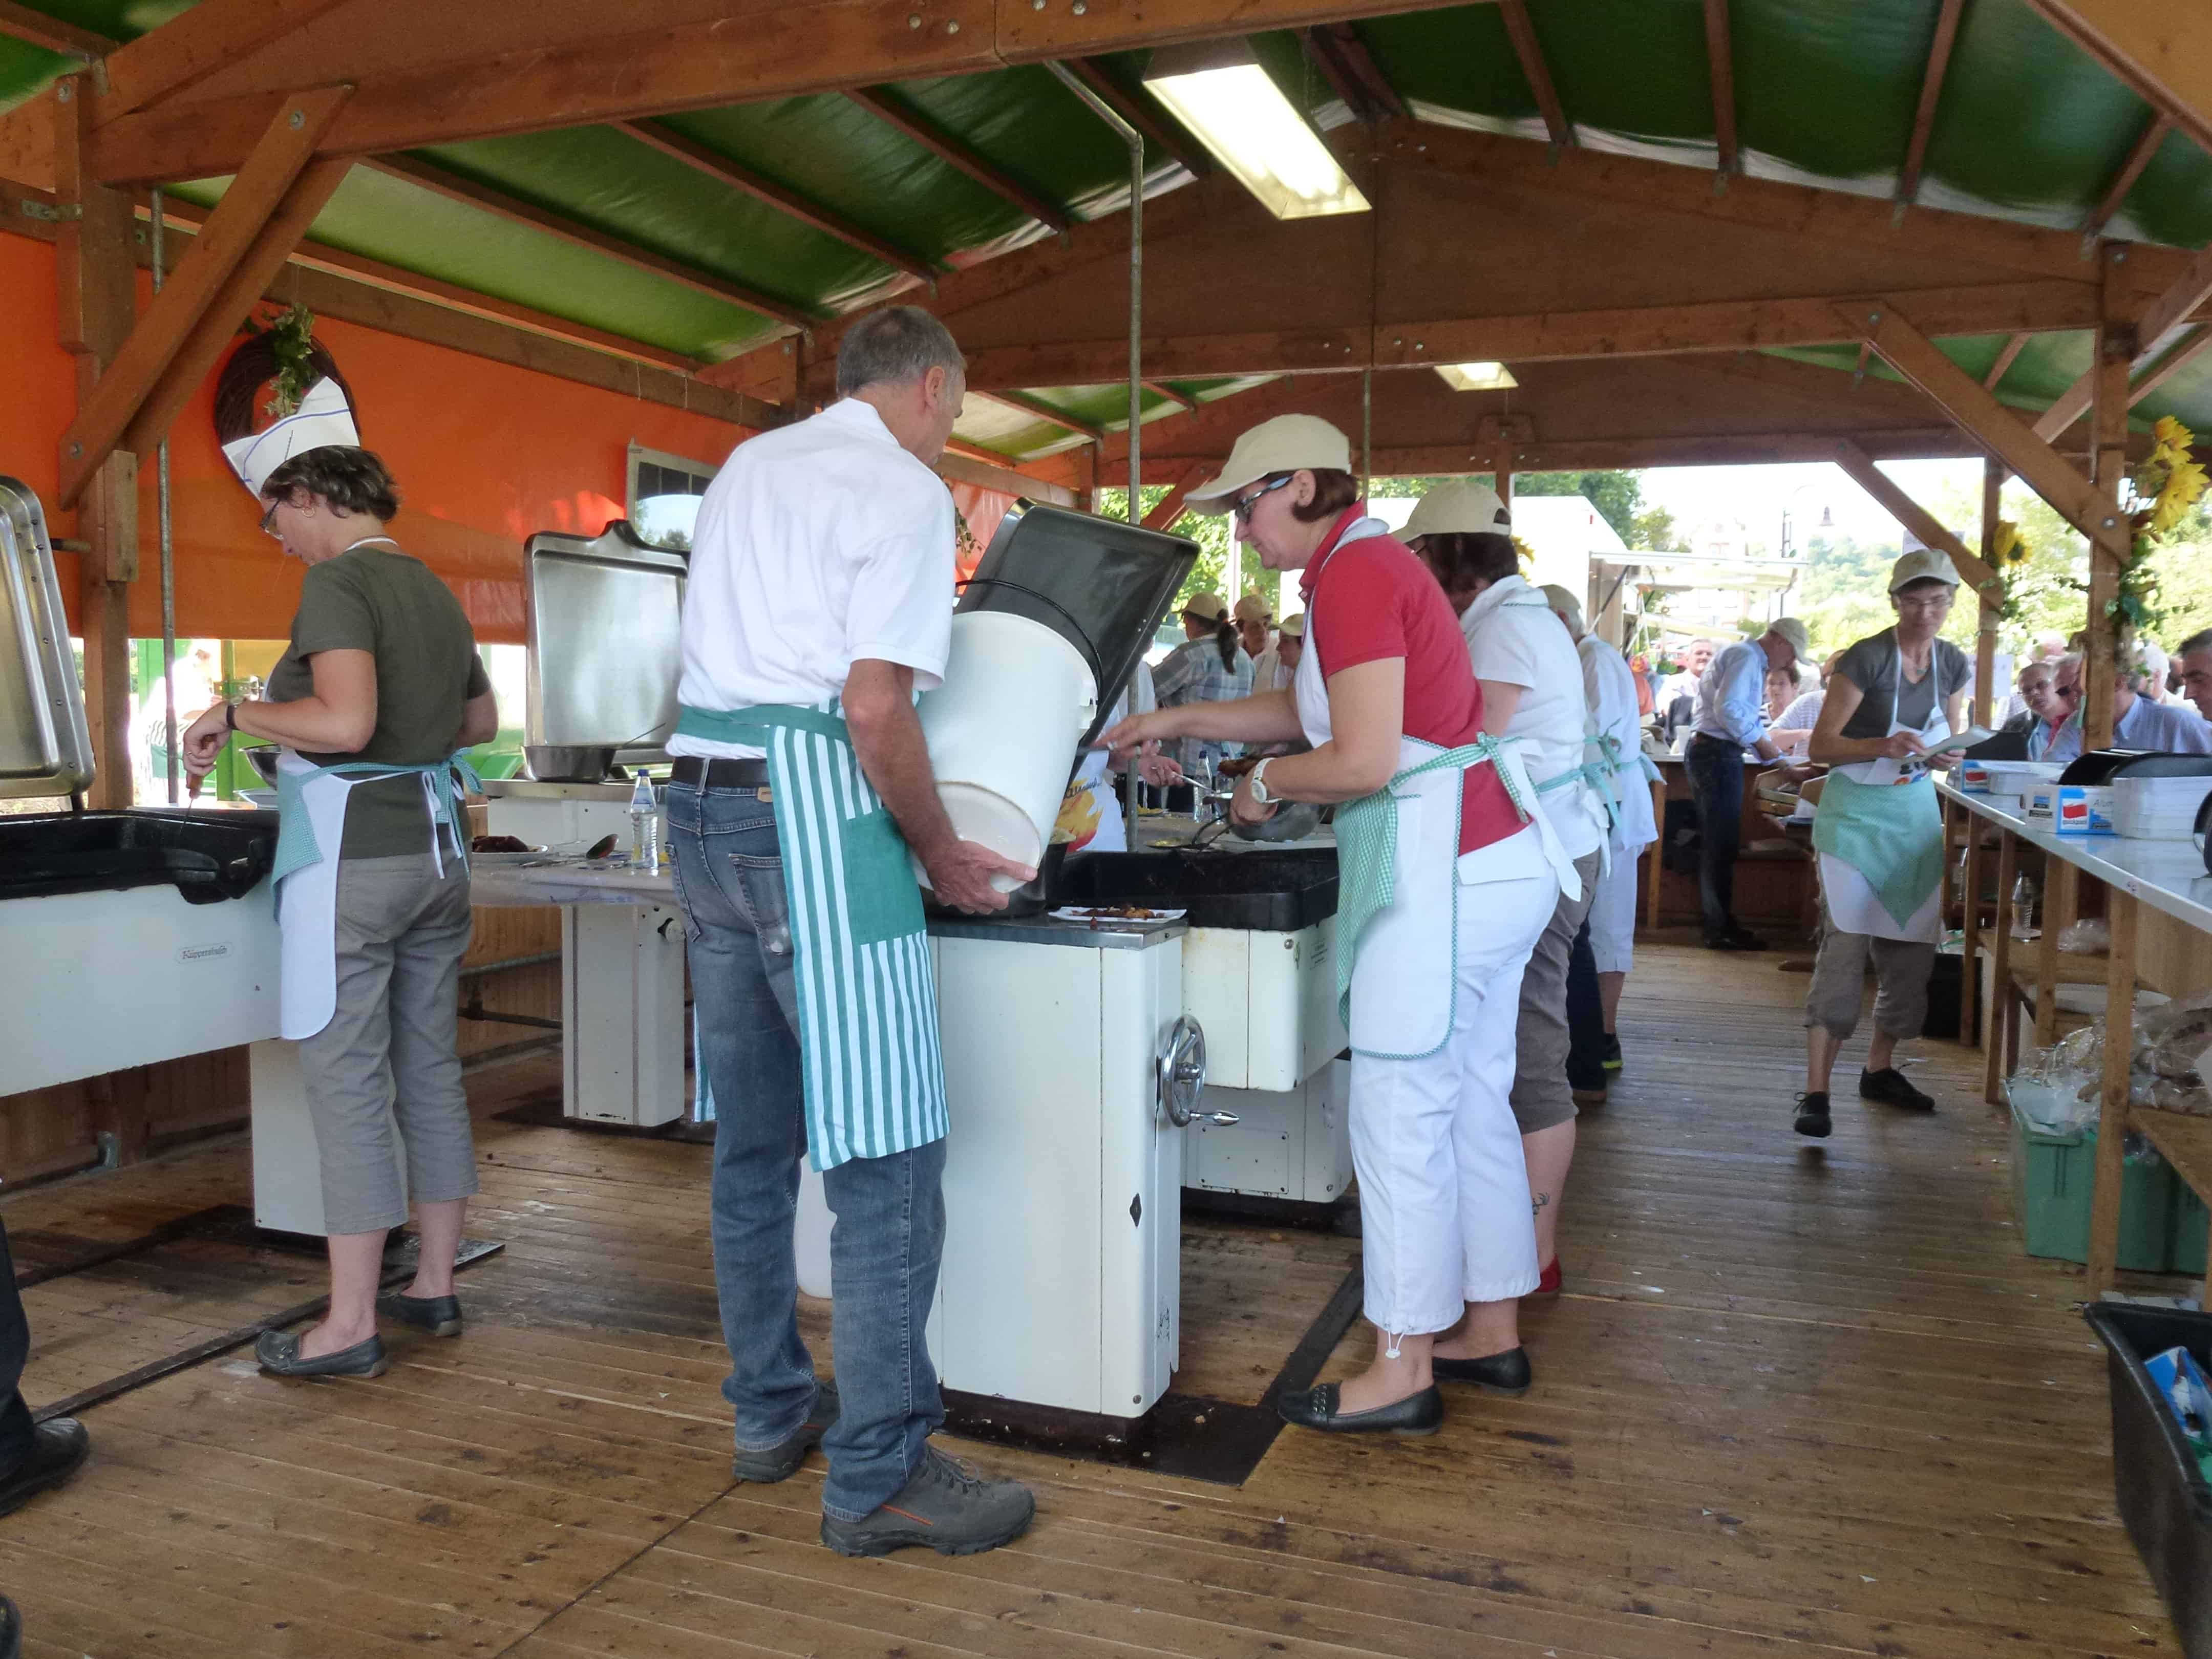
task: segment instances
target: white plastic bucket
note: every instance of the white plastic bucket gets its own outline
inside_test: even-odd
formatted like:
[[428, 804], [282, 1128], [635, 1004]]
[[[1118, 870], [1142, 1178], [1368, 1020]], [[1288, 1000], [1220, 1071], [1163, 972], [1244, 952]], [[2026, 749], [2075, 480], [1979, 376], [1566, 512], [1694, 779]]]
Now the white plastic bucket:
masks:
[[[1097, 690], [1091, 669], [1077, 647], [1044, 623], [1010, 612], [976, 611], [954, 616], [948, 665], [941, 685], [921, 698], [918, 711], [939, 793], [956, 833], [1030, 867], [1040, 866], [1076, 759], [1075, 746], [1095, 715]], [[1010, 877], [996, 877], [993, 884], [1003, 891], [1019, 884]]]

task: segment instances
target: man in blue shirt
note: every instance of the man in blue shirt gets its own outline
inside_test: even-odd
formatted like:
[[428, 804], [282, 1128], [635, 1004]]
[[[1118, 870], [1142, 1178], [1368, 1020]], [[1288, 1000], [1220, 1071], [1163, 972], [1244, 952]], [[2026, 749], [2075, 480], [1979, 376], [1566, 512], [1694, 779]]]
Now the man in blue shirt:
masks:
[[1806, 625], [1796, 617], [1776, 620], [1758, 639], [1734, 643], [1717, 655], [1699, 678], [1693, 732], [1686, 757], [1700, 819], [1699, 879], [1705, 943], [1711, 950], [1762, 951], [1765, 942], [1739, 924], [1732, 913], [1733, 870], [1740, 848], [1746, 751], [1770, 762], [1780, 759], [1780, 750], [1770, 736], [1765, 713], [1765, 678], [1770, 668], [1790, 667], [1810, 653]]
[[[2159, 703], [2138, 695], [2134, 687], [2137, 666], [2130, 653], [2123, 653], [2124, 660], [2115, 677], [2113, 748], [2157, 752], [2212, 754], [2212, 725], [2190, 708]], [[2075, 713], [2039, 758], [2051, 762], [2071, 762], [2084, 751], [2080, 689], [2084, 664], [2079, 657], [2068, 659], [2057, 675], [2059, 694], [2075, 703]]]

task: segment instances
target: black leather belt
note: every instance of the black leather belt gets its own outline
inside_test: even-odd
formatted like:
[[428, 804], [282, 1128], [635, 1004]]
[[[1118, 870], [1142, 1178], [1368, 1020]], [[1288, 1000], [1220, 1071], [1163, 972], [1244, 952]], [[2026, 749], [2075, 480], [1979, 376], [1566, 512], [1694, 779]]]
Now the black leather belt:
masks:
[[695, 757], [676, 757], [672, 769], [672, 781], [685, 786], [714, 788], [752, 788], [768, 786], [769, 780], [767, 762], [763, 759], [704, 758]]

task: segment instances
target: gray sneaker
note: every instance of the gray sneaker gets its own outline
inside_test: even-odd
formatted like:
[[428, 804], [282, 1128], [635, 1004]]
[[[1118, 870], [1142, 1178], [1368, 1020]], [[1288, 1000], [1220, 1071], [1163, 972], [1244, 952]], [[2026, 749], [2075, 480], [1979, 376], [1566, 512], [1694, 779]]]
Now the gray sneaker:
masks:
[[921, 1462], [903, 1489], [860, 1522], [844, 1522], [825, 1515], [821, 1529], [822, 1542], [842, 1555], [875, 1557], [907, 1547], [927, 1546], [945, 1555], [969, 1555], [1011, 1543], [1026, 1530], [1036, 1511], [1031, 1492], [1017, 1480], [987, 1480], [974, 1466], [925, 1447]]
[[840, 1399], [835, 1382], [817, 1382], [814, 1399], [806, 1420], [789, 1437], [775, 1447], [757, 1450], [738, 1450], [732, 1467], [733, 1477], [741, 1483], [773, 1484], [793, 1476], [840, 1413]]

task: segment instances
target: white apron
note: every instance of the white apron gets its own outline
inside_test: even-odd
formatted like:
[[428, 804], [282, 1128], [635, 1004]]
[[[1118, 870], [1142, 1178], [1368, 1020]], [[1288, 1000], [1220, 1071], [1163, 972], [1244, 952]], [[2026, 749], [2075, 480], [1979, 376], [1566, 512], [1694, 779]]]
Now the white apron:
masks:
[[[409, 772], [421, 774], [431, 822], [431, 851], [442, 877], [444, 853], [440, 830], [452, 810], [441, 799], [438, 779], [453, 762], [431, 768], [360, 764], [341, 769], [319, 767], [289, 748], [280, 750], [277, 768], [280, 797], [285, 803], [274, 880], [280, 933], [280, 1036], [295, 1042], [316, 1036], [326, 1027], [336, 1012], [335, 910], [348, 796], [359, 784]], [[458, 817], [451, 819], [457, 856], [466, 861]]]
[[[1378, 1059], [1410, 1060], [1427, 1057], [1443, 1046], [1452, 1028], [1457, 981], [1455, 928], [1462, 875], [1480, 879], [1480, 863], [1492, 848], [1468, 854], [1465, 871], [1458, 848], [1466, 765], [1434, 764], [1449, 754], [1435, 744], [1401, 735], [1397, 774], [1386, 789], [1395, 805], [1396, 832], [1389, 874], [1388, 899], [1361, 927], [1340, 905], [1340, 986], [1350, 980], [1341, 1006], [1354, 1052]], [[1301, 725], [1309, 744], [1319, 749], [1334, 736], [1322, 659], [1326, 623], [1310, 604], [1306, 643], [1292, 684]], [[1540, 836], [1546, 860], [1567, 892], [1579, 893], [1579, 878], [1540, 806], [1515, 745], [1486, 743], [1513, 797]], [[1354, 520], [1315, 561], [1319, 566], [1343, 543], [1386, 532], [1379, 520]], [[1340, 865], [1346, 852], [1343, 808], [1339, 811]]]
[[[1884, 757], [1832, 768], [1814, 830], [1824, 899], [1830, 919], [1837, 931], [1910, 942], [1940, 944], [1943, 937], [1940, 811], [1925, 767]], [[1837, 776], [1851, 785], [1884, 791], [1881, 797], [1857, 797], [1888, 818], [1854, 860], [1820, 848], [1823, 820], [1832, 838], [1854, 826], [1842, 800], [1831, 799]], [[1924, 866], [1929, 837], [1936, 844], [1933, 881], [1926, 881], [1927, 891], [1906, 920], [1900, 921], [1877, 887], [1895, 874], [1898, 862], [1915, 854]], [[1916, 734], [1931, 746], [1951, 735], [1937, 682], [1929, 720]], [[1904, 676], [1901, 655], [1893, 678], [1889, 735], [1912, 729], [1896, 717]], [[1931, 650], [1929, 674], [1938, 673], [1937, 659]]]

